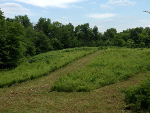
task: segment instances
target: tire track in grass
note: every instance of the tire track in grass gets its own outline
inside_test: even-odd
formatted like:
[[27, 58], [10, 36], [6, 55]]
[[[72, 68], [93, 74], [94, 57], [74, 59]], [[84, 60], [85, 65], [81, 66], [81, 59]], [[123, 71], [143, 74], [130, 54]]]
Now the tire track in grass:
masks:
[[50, 75], [46, 76], [30, 81], [21, 84], [17, 84], [8, 88], [1, 88], [0, 91], [0, 113], [10, 113], [14, 112], [19, 113], [118, 113], [131, 112], [125, 110], [124, 95], [121, 91], [122, 89], [138, 84], [138, 82], [142, 80], [146, 74], [147, 73], [143, 73], [128, 79], [129, 80], [106, 86], [101, 88], [90, 92], [74, 92], [70, 93], [64, 92], [54, 92], [48, 93], [52, 84], [58, 79], [60, 75], [64, 75], [70, 72], [74, 72], [79, 70], [82, 68], [92, 60], [98, 56], [103, 51], [98, 51], [89, 55], [79, 59], [75, 62], [71, 63], [64, 67], [51, 73]]
[[[21, 110], [20, 107], [24, 106], [24, 108], [27, 107], [27, 109], [32, 109], [33, 103], [31, 105], [32, 100], [36, 97], [40, 98], [42, 96], [47, 97], [47, 95], [50, 90], [50, 88], [55, 81], [62, 75], [64, 75], [71, 72], [77, 71], [83, 67], [95, 58], [99, 56], [99, 54], [103, 51], [97, 51], [95, 52], [77, 60], [51, 73], [47, 76], [43, 76], [43, 77], [32, 80], [19, 84], [15, 84], [10, 87], [6, 88], [0, 88], [0, 112], [6, 112], [8, 113], [13, 111], [15, 112]], [[42, 101], [42, 100], [43, 99], [39, 100]], [[40, 105], [42, 104], [41, 102]]]
[[[4, 88], [4, 89], [8, 89], [8, 90], [10, 89], [15, 90], [13, 89], [17, 90], [16, 89], [20, 92], [23, 88], [25, 92], [25, 90], [30, 90], [30, 89], [34, 90], [35, 89], [37, 91], [42, 92], [40, 91], [44, 92], [48, 92], [49, 91], [52, 84], [62, 75], [66, 75], [68, 73], [72, 72], [77, 71], [82, 68], [91, 61], [95, 58], [99, 56], [99, 54], [103, 51], [97, 51], [93, 53], [86, 56], [75, 61], [74, 62], [67, 65], [51, 73], [47, 76], [45, 76], [32, 80], [19, 84], [15, 84], [9, 88]], [[3, 90], [3, 89], [0, 89], [0, 91]]]
[[[40, 78], [42, 79], [40, 81], [40, 79], [36, 81], [35, 82], [36, 86], [34, 87], [42, 86], [43, 84], [46, 85], [42, 87], [45, 87], [45, 91], [49, 91], [51, 86], [60, 76], [65, 75], [68, 73], [74, 72], [80, 70], [82, 68], [91, 61], [99, 56], [99, 54], [103, 51], [98, 51], [96, 52], [95, 52], [91, 54], [79, 59], [74, 62], [67, 65], [66, 66], [59, 69], [53, 72], [48, 76]], [[41, 88], [40, 89], [41, 91]]]

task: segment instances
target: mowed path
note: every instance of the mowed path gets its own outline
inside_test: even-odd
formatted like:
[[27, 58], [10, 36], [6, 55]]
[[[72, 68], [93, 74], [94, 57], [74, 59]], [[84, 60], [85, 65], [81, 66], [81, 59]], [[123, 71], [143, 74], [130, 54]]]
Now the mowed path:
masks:
[[71, 93], [61, 92], [50, 92], [50, 89], [53, 83], [62, 75], [64, 75], [68, 73], [77, 71], [82, 68], [92, 60], [97, 57], [103, 51], [98, 51], [94, 53], [84, 57], [62, 68], [51, 73], [50, 75], [46, 76], [30, 81], [20, 84], [15, 84], [15, 85], [8, 88], [4, 88], [0, 89], [0, 113], [54, 113], [119, 113], [130, 112], [124, 110], [125, 106], [124, 99], [124, 95], [121, 91], [121, 90], [130, 86], [135, 85], [140, 81], [146, 76], [146, 73], [142, 73], [136, 76], [131, 78], [126, 81], [107, 86], [91, 92], [75, 92]]

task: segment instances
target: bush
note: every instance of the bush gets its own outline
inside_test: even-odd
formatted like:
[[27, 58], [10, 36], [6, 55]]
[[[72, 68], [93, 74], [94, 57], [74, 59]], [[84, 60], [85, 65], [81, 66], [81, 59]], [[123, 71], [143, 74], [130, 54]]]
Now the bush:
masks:
[[127, 104], [128, 105], [130, 106], [132, 110], [139, 111], [141, 111], [150, 112], [150, 79], [147, 80], [143, 82], [143, 83], [136, 87], [128, 89], [125, 93], [125, 100]]
[[22, 38], [24, 28], [23, 27], [20, 23], [16, 22], [12, 23], [9, 22], [5, 22], [6, 25], [4, 27], [4, 31], [1, 32], [0, 37], [0, 69], [7, 68], [11, 68], [16, 67], [19, 63], [20, 60], [23, 56], [24, 51], [24, 47], [21, 45], [23, 45]]

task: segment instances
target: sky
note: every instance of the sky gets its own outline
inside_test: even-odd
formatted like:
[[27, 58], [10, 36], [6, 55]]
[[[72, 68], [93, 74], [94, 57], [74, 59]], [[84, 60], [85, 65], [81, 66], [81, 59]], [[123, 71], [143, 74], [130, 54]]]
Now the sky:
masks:
[[75, 26], [80, 25], [85, 23], [89, 23], [92, 28], [96, 25], [99, 29], [99, 32], [105, 32], [107, 29], [112, 28], [116, 28], [118, 32], [122, 32], [122, 31], [130, 28], [141, 27], [150, 27], [150, 14], [142, 11], [150, 11], [150, 0], [0, 0], [0, 7], [1, 9], [4, 13], [5, 17], [14, 18], [15, 16], [22, 15], [28, 15], [29, 18], [32, 23], [35, 24], [37, 23], [40, 17], [47, 18], [51, 19], [52, 22], [57, 21], [61, 22], [62, 24], [66, 24], [71, 23]]

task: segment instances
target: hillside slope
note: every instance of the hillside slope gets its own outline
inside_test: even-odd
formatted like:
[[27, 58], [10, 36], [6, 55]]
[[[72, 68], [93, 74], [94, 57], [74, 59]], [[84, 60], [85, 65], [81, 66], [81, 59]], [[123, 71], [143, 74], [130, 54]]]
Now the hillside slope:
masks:
[[13, 113], [11, 112], [20, 113], [59, 113], [89, 113], [93, 112], [102, 113], [100, 112], [106, 113], [110, 113], [114, 112], [116, 113], [127, 112], [131, 112], [125, 110], [124, 95], [125, 94], [120, 91], [123, 89], [137, 84], [147, 76], [147, 73], [141, 73], [138, 75], [129, 79], [126, 81], [103, 87], [99, 89], [95, 90], [91, 92], [75, 92], [71, 93], [61, 92], [49, 92], [50, 89], [53, 83], [57, 80], [59, 76], [67, 74], [67, 73], [76, 71], [80, 69], [89, 62], [97, 57], [101, 52], [102, 51], [98, 51], [78, 60], [60, 69], [55, 71], [48, 76], [46, 76], [30, 81], [20, 84], [15, 84], [15, 85], [8, 88], [1, 88], [0, 91], [0, 112], [3, 113]]

